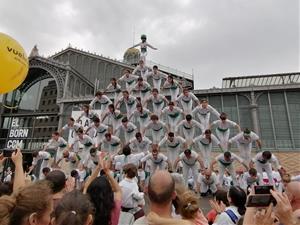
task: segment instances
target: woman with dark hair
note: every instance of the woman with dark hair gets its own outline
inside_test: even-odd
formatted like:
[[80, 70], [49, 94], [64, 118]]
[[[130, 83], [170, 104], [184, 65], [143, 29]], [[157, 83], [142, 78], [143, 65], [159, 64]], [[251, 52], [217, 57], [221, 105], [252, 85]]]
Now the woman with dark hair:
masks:
[[69, 193], [65, 194], [63, 198], [61, 199], [54, 212], [54, 217], [52, 220], [52, 225], [70, 225], [68, 224], [77, 225], [92, 225], [93, 223], [93, 206], [91, 202], [89, 200], [87, 196], [76, 190]]
[[[111, 162], [108, 155], [101, 154], [99, 158], [99, 162], [100, 162], [86, 183], [84, 189], [84, 193], [87, 193], [89, 197], [95, 208], [95, 216], [93, 224], [96, 225], [117, 225], [119, 220], [121, 208], [122, 191], [118, 183], [113, 177], [110, 172], [110, 168]], [[101, 169], [104, 175], [97, 177]]]
[[246, 205], [247, 196], [243, 189], [237, 186], [231, 186], [228, 192], [227, 196], [230, 206], [226, 207], [225, 206], [224, 204], [220, 205], [216, 204], [216, 202], [212, 201], [210, 202], [212, 207], [216, 210], [219, 215], [217, 216], [215, 221], [212, 225], [233, 225], [237, 224], [238, 220], [245, 214], [246, 210], [245, 203]]
[[[5, 195], [0, 198], [0, 224], [3, 225], [49, 225], [50, 221], [50, 215], [53, 210], [53, 206], [52, 195], [50, 187], [48, 182], [42, 181], [23, 187], [22, 187], [9, 196]], [[17, 181], [18, 177], [14, 179]]]

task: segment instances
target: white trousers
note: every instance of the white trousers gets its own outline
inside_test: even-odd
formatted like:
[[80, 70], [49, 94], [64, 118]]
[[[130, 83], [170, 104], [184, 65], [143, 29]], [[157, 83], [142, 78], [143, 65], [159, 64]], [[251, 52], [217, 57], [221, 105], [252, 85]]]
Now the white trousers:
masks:
[[159, 130], [160, 131], [155, 131], [151, 129], [152, 142], [153, 144], [157, 144], [162, 140], [162, 136], [164, 136], [164, 132], [163, 129]]
[[240, 156], [244, 161], [248, 166], [251, 160], [251, 151], [252, 145], [250, 144], [240, 144], [238, 141], [237, 146], [238, 147], [240, 154]]
[[192, 109], [193, 103], [191, 99], [189, 102], [185, 102], [181, 100], [180, 102], [183, 108], [183, 112], [186, 114], [192, 114]]
[[196, 163], [192, 166], [188, 165], [184, 162], [182, 163], [183, 167], [183, 176], [185, 183], [186, 186], [188, 186], [189, 174], [190, 170], [191, 172], [193, 177], [194, 185], [196, 185], [198, 177], [198, 168]]
[[212, 144], [206, 145], [204, 145], [200, 143], [199, 145], [200, 149], [200, 153], [202, 157], [204, 164], [205, 168], [209, 168], [211, 163], [211, 156], [212, 148]]
[[209, 129], [209, 123], [210, 117], [210, 113], [208, 113], [205, 115], [203, 115], [199, 113], [197, 113], [197, 118], [198, 118], [200, 123], [203, 125], [204, 129], [205, 130]]
[[227, 169], [230, 174], [231, 177], [233, 182], [233, 185], [237, 185], [237, 181], [235, 169], [233, 164], [232, 162], [229, 166], [225, 166], [219, 162], [218, 161], [219, 171], [219, 184], [222, 185], [223, 185], [225, 169]]
[[195, 130], [194, 128], [188, 129], [182, 128], [183, 135], [186, 140], [186, 142], [190, 144], [190, 142], [191, 144], [193, 140], [195, 135]]
[[216, 129], [216, 135], [218, 138], [220, 142], [220, 144], [223, 150], [224, 149], [225, 151], [228, 150], [228, 143], [230, 132], [230, 130], [229, 129], [224, 132], [220, 131], [221, 130]]
[[265, 171], [267, 175], [269, 180], [269, 184], [272, 185], [274, 184], [272, 170], [272, 165], [270, 163], [266, 163], [264, 164], [257, 161], [256, 160], [255, 165], [257, 172], [258, 173], [262, 175], [263, 174], [263, 170]]
[[153, 83], [153, 87], [159, 90], [160, 92], [161, 83], [162, 79], [152, 79]]
[[176, 101], [179, 94], [179, 88], [174, 89], [170, 88], [169, 90], [171, 97], [171, 101], [175, 102]]
[[160, 117], [162, 110], [164, 106], [164, 103], [158, 104], [153, 103], [152, 106], [153, 104], [153, 113], [157, 115], [159, 117]]
[[[180, 150], [179, 147], [173, 148], [168, 147], [167, 150], [167, 155], [168, 159], [171, 163], [172, 167], [173, 167], [175, 160], [178, 158]], [[177, 168], [172, 168], [174, 172], [174, 170]]]
[[200, 192], [203, 193], [207, 193], [208, 190], [211, 190], [212, 193], [214, 193], [218, 190], [217, 189], [216, 183], [209, 184], [205, 183], [201, 178], [200, 183]]

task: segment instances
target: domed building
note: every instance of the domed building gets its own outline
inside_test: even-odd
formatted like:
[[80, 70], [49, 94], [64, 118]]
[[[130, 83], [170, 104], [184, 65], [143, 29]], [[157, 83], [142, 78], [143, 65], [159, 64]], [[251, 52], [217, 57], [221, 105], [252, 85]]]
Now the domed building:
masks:
[[129, 50], [128, 48], [124, 54], [123, 59], [123, 61], [126, 63], [132, 65], [137, 65], [140, 58], [140, 51], [136, 48], [129, 48]]

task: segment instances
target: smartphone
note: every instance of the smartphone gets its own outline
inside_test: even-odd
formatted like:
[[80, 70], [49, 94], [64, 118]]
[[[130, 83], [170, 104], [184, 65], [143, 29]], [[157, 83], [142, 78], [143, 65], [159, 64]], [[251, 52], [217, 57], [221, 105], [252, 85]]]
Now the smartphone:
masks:
[[270, 191], [270, 190], [274, 190], [273, 186], [271, 185], [267, 185], [263, 186], [254, 186], [255, 195], [256, 194], [271, 194]]
[[10, 150], [3, 150], [3, 156], [7, 158], [10, 157], [11, 157], [11, 156], [13, 152], [17, 152], [17, 149], [13, 150], [14, 149]]
[[274, 206], [277, 204], [276, 199], [270, 194], [259, 194], [257, 195], [250, 195], [248, 198], [248, 200], [246, 206], [249, 207], [268, 207], [272, 202]]

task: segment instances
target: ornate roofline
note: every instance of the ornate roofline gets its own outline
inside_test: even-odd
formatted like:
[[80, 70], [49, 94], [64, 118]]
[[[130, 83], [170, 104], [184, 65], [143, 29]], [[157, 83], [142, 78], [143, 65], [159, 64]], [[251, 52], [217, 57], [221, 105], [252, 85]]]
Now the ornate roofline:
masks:
[[101, 55], [95, 54], [97, 53], [92, 53], [88, 51], [78, 50], [80, 49], [70, 47], [66, 47], [68, 48], [61, 50], [61, 51], [50, 56], [49, 55], [49, 59], [51, 59], [55, 60], [54, 58], [63, 54], [69, 51], [85, 55], [89, 57], [90, 57], [103, 60], [104, 61], [116, 64], [134, 69], [134, 66], [130, 66], [132, 65], [120, 61], [115, 59], [111, 59], [107, 57], [105, 57]]

